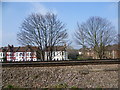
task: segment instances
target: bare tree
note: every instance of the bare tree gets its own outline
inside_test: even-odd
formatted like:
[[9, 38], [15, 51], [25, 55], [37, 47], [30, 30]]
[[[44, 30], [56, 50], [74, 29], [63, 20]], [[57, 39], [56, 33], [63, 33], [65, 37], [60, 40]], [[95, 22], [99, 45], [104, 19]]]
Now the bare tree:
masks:
[[104, 58], [105, 46], [109, 45], [110, 44], [114, 41], [114, 37], [115, 33], [114, 34], [115, 30], [114, 32], [115, 28], [112, 26], [111, 22], [106, 19], [99, 17], [90, 17], [87, 21], [82, 23], [83, 24], [78, 24], [78, 28], [76, 32], [75, 33], [76, 42], [80, 45], [82, 45], [84, 47], [88, 47], [93, 48], [95, 52], [98, 56], [100, 59]]
[[[41, 55], [41, 60], [45, 61], [44, 60], [44, 56], [45, 52], [49, 46], [50, 50], [49, 55], [46, 56], [49, 57], [49, 60], [53, 59], [52, 58], [53, 47], [59, 45], [64, 42], [67, 36], [67, 33], [65, 28], [65, 24], [63, 24], [58, 18], [57, 20], [57, 15], [56, 15], [52, 13], [48, 13], [44, 15], [35, 13], [33, 14], [32, 14], [25, 19], [21, 26], [21, 30], [20, 31], [17, 35], [19, 43], [23, 45], [34, 45], [39, 47]], [[48, 61], [48, 58], [47, 59]]]

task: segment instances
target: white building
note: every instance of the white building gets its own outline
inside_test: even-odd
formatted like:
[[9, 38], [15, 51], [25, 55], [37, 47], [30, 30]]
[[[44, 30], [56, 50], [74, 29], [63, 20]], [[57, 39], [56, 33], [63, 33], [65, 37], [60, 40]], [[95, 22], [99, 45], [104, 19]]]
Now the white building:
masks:
[[[0, 62], [4, 61], [6, 59], [6, 49], [5, 49], [2, 47], [2, 48], [0, 48]], [[5, 47], [6, 48], [6, 47]]]
[[4, 52], [0, 52], [0, 62], [2, 62], [5, 57], [5, 53]]
[[9, 44], [6, 50], [6, 52], [3, 52], [1, 48], [0, 53], [0, 58], [2, 62], [3, 60], [1, 59], [5, 58], [6, 61], [37, 61], [37, 60], [39, 57], [38, 53], [37, 55], [38, 47], [30, 46], [28, 45], [24, 47], [15, 47], [12, 45], [11, 47]]
[[[11, 47], [9, 44], [7, 48], [4, 49], [6, 50], [0, 49], [0, 61], [4, 61], [2, 60], [7, 61], [37, 61], [39, 60], [40, 62], [41, 58], [41, 54], [39, 49], [37, 48], [39, 47], [32, 46], [26, 45], [28, 46], [20, 47], [15, 47], [12, 45]], [[68, 60], [68, 54], [66, 50], [65, 46], [55, 46], [52, 53], [52, 59], [50, 60], [57, 60], [55, 61], [64, 60]], [[44, 57], [45, 55], [45, 59], [46, 61], [51, 59], [49, 57], [50, 53], [50, 51], [49, 47], [46, 51], [45, 49]]]
[[24, 47], [19, 47], [16, 51], [15, 55], [16, 59], [15, 61], [37, 61], [37, 55], [36, 57], [37, 53], [36, 53], [38, 49], [37, 47], [30, 46], [26, 46]]
[[15, 55], [16, 59], [15, 61], [37, 61], [36, 52], [32, 52], [28, 51], [27, 52], [23, 51], [18, 51], [18, 53], [17, 51]]
[[[66, 50], [66, 47], [62, 46], [54, 46], [52, 53], [52, 61], [57, 61], [64, 60], [68, 60], [68, 54]], [[49, 47], [46, 51], [45, 49], [45, 59], [46, 61], [49, 60], [50, 53], [50, 49]]]

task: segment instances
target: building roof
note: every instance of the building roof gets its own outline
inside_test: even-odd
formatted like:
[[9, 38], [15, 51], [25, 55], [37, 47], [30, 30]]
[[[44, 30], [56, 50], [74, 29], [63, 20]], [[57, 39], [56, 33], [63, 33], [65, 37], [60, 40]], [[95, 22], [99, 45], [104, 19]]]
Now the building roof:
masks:
[[120, 50], [120, 45], [116, 44], [112, 45], [105, 46], [107, 47], [105, 48], [109, 51], [116, 50]]
[[[120, 50], [120, 45], [116, 44], [112, 45], [110, 45], [106, 46], [106, 51], [119, 50]], [[81, 48], [81, 49], [78, 50], [80, 51], [84, 51], [82, 50], [86, 51], [90, 51], [88, 52], [93, 51], [93, 48], [84, 48], [86, 49]]]
[[[31, 46], [29, 45], [20, 47], [19, 45], [19, 47], [15, 47], [12, 45], [8, 45], [8, 47], [2, 47], [0, 48], [0, 52], [5, 52], [3, 51], [12, 52], [32, 52], [40, 50], [39, 49], [39, 48], [35, 46]], [[64, 46], [54, 46], [53, 49], [53, 51], [65, 51], [66, 49], [66, 47]], [[50, 51], [50, 47], [46, 48], [48, 49], [43, 49], [46, 51]]]
[[8, 48], [6, 47], [1, 47], [0, 50], [0, 52], [4, 52], [7, 51]]
[[94, 49], [90, 48], [83, 48], [79, 49], [79, 51], [92, 51]]
[[9, 44], [8, 47], [4, 47], [0, 48], [0, 52], [5, 52], [3, 51], [12, 52], [31, 52], [38, 51], [38, 47], [27, 45], [28, 46], [19, 47], [15, 47], [12, 45], [10, 46]]
[[16, 50], [16, 52], [27, 52], [25, 51], [29, 52], [38, 51], [38, 47], [32, 46], [26, 45], [28, 46], [22, 47], [18, 47]]
[[[66, 51], [66, 47], [64, 46], [55, 46], [51, 49], [53, 49], [53, 51]], [[46, 50], [45, 48], [45, 51], [50, 51], [50, 47], [49, 46]]]

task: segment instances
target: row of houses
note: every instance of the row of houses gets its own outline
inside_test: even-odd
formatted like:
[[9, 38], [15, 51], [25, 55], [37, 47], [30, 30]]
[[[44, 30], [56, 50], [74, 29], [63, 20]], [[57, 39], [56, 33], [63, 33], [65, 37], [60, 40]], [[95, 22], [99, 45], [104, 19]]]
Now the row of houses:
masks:
[[[20, 47], [14, 47], [13, 45], [9, 45], [6, 47], [1, 47], [0, 50], [0, 61], [41, 61], [41, 56], [40, 49], [38, 47], [34, 46], [26, 45], [28, 46]], [[56, 61], [57, 59], [57, 61], [64, 60], [70, 60], [69, 56], [72, 57], [72, 56], [74, 57], [75, 56], [77, 59], [77, 56], [80, 55], [78, 56], [82, 56], [80, 57], [84, 56], [84, 58], [99, 59], [98, 55], [96, 54], [92, 48], [86, 48], [84, 49], [82, 48], [78, 50], [76, 50], [76, 53], [77, 55], [75, 55], [74, 56], [75, 52], [71, 52], [73, 51], [69, 49], [65, 46], [54, 46], [52, 53], [52, 60]], [[107, 59], [116, 59], [120, 58], [120, 47], [117, 45], [108, 45], [107, 47], [106, 45], [105, 56], [104, 58]], [[46, 49], [45, 50], [44, 55], [44, 59], [45, 61], [49, 60], [48, 54], [49, 56], [50, 52], [50, 48]]]
[[[40, 49], [38, 47], [34, 46], [26, 45], [28, 46], [20, 47], [15, 47], [12, 45], [10, 46], [9, 44], [8, 47], [1, 47], [0, 50], [0, 61], [36, 61], [41, 60], [41, 58]], [[68, 58], [68, 56], [64, 46], [56, 46], [55, 45], [54, 50], [52, 53], [52, 58], [53, 56], [52, 60], [67, 60]], [[49, 60], [46, 58], [49, 53], [49, 49], [45, 51], [45, 55], [44, 56], [45, 60]]]
[[[106, 46], [106, 49], [104, 53], [104, 59], [120, 59], [120, 45], [116, 44], [112, 45], [110, 45]], [[98, 55], [94, 52], [93, 48], [85, 48], [84, 50], [82, 47], [79, 51], [79, 55], [82, 55], [85, 57], [93, 59], [99, 59]], [[83, 54], [84, 54], [85, 55], [83, 55]]]

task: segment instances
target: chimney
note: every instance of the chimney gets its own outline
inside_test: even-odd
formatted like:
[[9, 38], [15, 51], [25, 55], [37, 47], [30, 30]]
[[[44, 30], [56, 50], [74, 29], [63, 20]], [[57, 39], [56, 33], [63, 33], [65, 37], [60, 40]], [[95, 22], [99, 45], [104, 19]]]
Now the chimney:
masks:
[[13, 48], [15, 46], [12, 45], [11, 47]]
[[9, 47], [10, 47], [9, 43], [8, 46]]
[[66, 47], [67, 46], [65, 42], [64, 46]]

